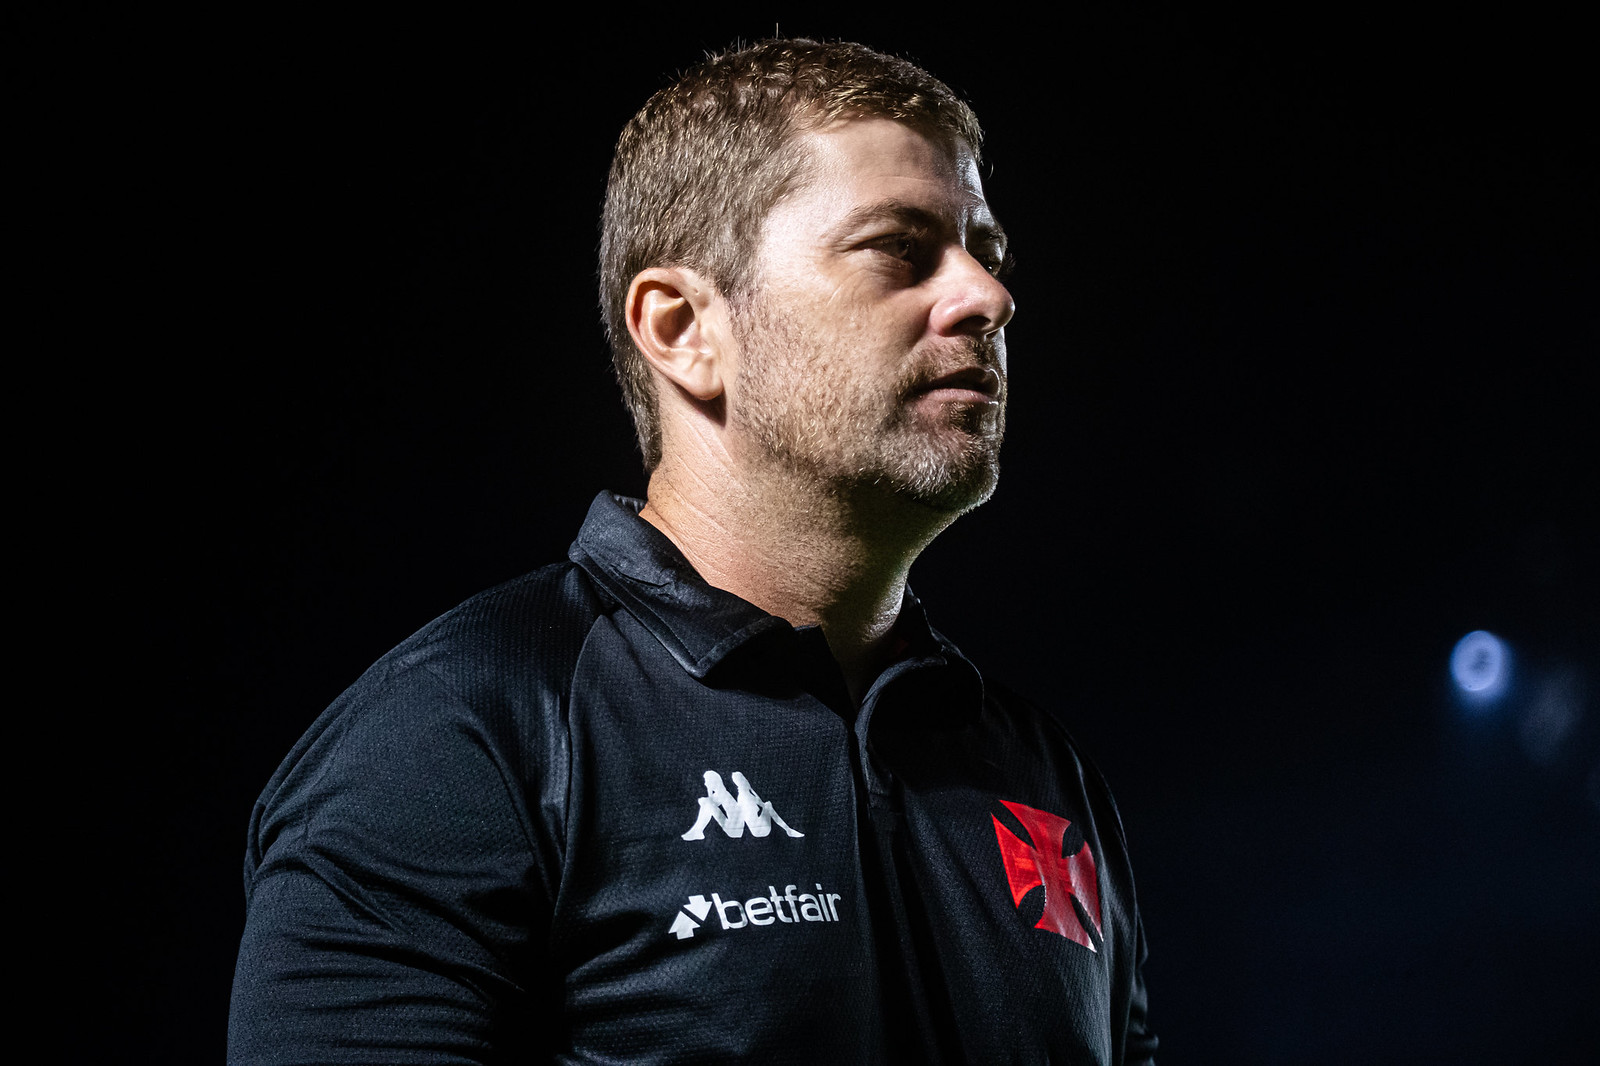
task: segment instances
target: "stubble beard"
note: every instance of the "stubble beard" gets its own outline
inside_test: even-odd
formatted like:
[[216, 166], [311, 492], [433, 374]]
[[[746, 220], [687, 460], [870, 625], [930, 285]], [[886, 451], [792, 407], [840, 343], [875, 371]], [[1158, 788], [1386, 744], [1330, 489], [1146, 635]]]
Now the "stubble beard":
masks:
[[732, 322], [742, 355], [738, 401], [728, 416], [772, 463], [833, 493], [886, 492], [946, 515], [961, 515], [988, 500], [997, 485], [999, 452], [1004, 430], [1005, 385], [996, 404], [912, 402], [918, 389], [946, 373], [979, 364], [1000, 371], [999, 341], [971, 337], [937, 352], [913, 352], [895, 380], [849, 372], [852, 352], [837, 337], [815, 338], [797, 321], [755, 295], [737, 311]]

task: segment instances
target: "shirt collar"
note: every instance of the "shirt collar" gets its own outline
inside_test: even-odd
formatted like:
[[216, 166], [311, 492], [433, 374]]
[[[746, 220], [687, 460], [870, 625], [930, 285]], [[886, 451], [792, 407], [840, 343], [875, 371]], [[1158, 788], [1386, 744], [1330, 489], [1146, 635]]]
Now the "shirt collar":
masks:
[[732, 651], [764, 632], [789, 628], [787, 622], [770, 615], [737, 596], [707, 584], [663, 533], [637, 516], [644, 501], [602, 492], [596, 497], [568, 555], [604, 589], [635, 615], [691, 675], [701, 679]]
[[[733, 594], [708, 585], [664, 534], [639, 516], [642, 500], [604, 492], [596, 497], [568, 554], [599, 586], [631, 612], [661, 643], [690, 675], [702, 680], [720, 663], [765, 633], [795, 632], [789, 624]], [[945, 702], [978, 713], [982, 700], [982, 682], [977, 670], [950, 641], [929, 626], [920, 602], [908, 589], [897, 623], [897, 637], [905, 642], [905, 655], [880, 681], [913, 666], [952, 666], [962, 678], [955, 686], [971, 690], [972, 697]]]

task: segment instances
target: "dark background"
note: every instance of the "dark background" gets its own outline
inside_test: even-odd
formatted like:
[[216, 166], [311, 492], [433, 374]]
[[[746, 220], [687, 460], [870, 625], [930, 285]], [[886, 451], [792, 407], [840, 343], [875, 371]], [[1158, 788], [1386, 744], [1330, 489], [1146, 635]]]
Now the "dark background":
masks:
[[[989, 130], [987, 189], [1015, 244], [1011, 427], [998, 496], [939, 540], [913, 573], [933, 620], [987, 670], [1058, 711], [1116, 786], [1134, 852], [1149, 941], [1153, 1015], [1168, 1063], [1589, 1062], [1600, 1052], [1600, 526], [1595, 497], [1596, 227], [1591, 55], [1577, 21], [1360, 18], [1344, 9], [1276, 21], [1079, 12], [1015, 24], [983, 12], [917, 20], [782, 18], [784, 33], [852, 38], [917, 59], [972, 101]], [[70, 160], [49, 192], [70, 224], [41, 264], [67, 264], [82, 301], [45, 335], [95, 352], [94, 473], [61, 489], [93, 594], [70, 639], [118, 695], [95, 702], [90, 799], [71, 839], [103, 872], [82, 905], [99, 943], [73, 965], [104, 1017], [75, 1035], [115, 1061], [218, 1062], [243, 908], [240, 872], [249, 806], [279, 760], [319, 711], [385, 649], [470, 594], [562, 556], [596, 490], [643, 491], [598, 323], [592, 262], [610, 143], [645, 96], [706, 50], [771, 33], [770, 17], [637, 26], [630, 12], [581, 15], [577, 31], [530, 23], [295, 17], [265, 10], [221, 19], [61, 26], [35, 36], [60, 53], [21, 98]], [[1455, 641], [1475, 629], [1493, 630], [1513, 652], [1512, 688], [1496, 705], [1471, 709], [1455, 697], [1446, 664]]]

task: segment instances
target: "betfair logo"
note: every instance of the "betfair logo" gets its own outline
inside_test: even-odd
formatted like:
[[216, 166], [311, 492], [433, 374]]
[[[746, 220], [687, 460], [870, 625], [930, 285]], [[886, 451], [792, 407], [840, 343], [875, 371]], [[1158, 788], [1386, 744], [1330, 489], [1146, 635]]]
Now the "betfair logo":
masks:
[[703, 776], [708, 795], [698, 798], [699, 811], [695, 824], [681, 836], [684, 841], [701, 840], [708, 825], [715, 822], [729, 838], [738, 838], [748, 829], [752, 837], [767, 837], [775, 824], [790, 837], [797, 838], [805, 835], [790, 827], [778, 814], [771, 802], [763, 800], [742, 773], [735, 771], [731, 776], [737, 791], [736, 797], [727, 791], [717, 771], [707, 770]]
[[816, 883], [816, 893], [796, 893], [796, 885], [789, 883], [781, 894], [775, 886], [769, 885], [769, 895], [759, 895], [742, 901], [736, 898], [725, 900], [716, 892], [708, 899], [701, 894], [690, 895], [667, 932], [680, 940], [692, 938], [714, 909], [722, 930], [769, 926], [775, 923], [796, 924], [807, 922], [836, 922], [840, 920], [838, 905], [842, 898], [841, 894], [825, 892], [821, 883]]

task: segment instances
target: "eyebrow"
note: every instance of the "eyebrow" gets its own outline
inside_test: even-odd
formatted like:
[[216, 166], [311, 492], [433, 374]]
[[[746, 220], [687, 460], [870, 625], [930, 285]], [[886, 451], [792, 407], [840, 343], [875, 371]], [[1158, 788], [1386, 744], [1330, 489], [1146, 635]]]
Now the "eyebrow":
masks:
[[[925, 230], [941, 230], [947, 223], [943, 216], [920, 205], [898, 198], [891, 197], [863, 205], [850, 212], [838, 223], [837, 232], [842, 234], [851, 232], [868, 223], [879, 220], [891, 220]], [[987, 217], [974, 221], [967, 229], [968, 243], [992, 242], [998, 244], [1002, 253], [1007, 249], [1009, 242], [1003, 227], [985, 211]]]

